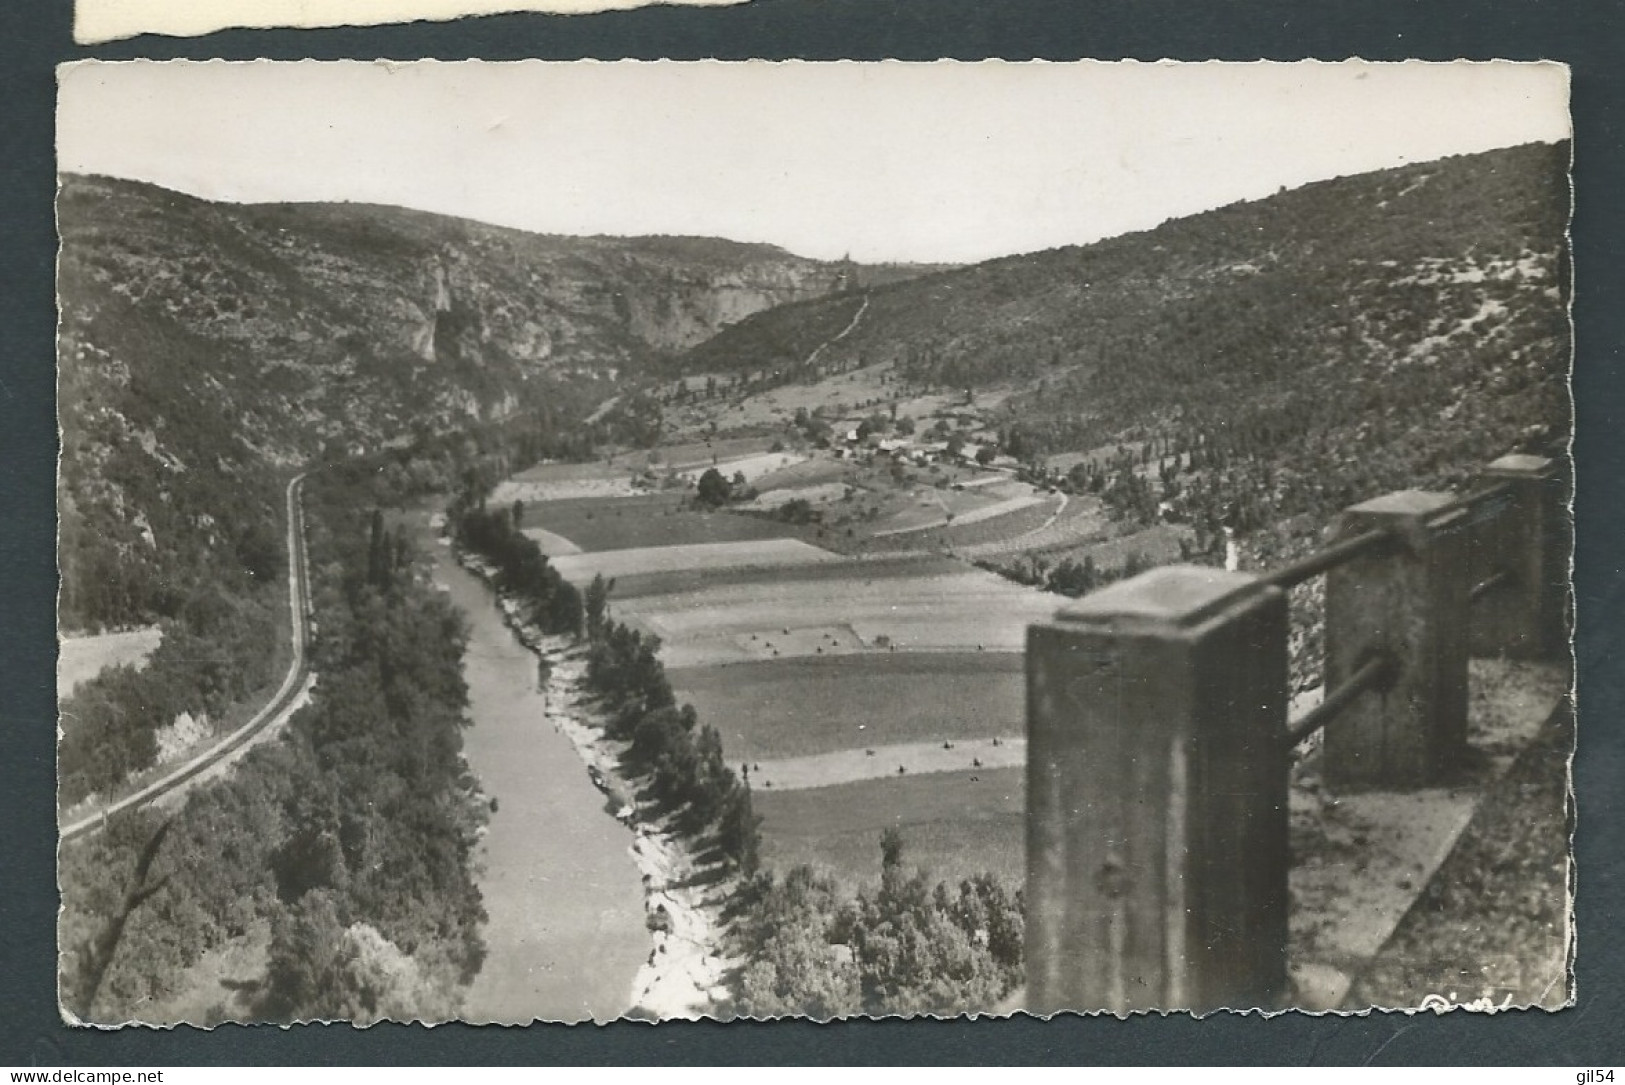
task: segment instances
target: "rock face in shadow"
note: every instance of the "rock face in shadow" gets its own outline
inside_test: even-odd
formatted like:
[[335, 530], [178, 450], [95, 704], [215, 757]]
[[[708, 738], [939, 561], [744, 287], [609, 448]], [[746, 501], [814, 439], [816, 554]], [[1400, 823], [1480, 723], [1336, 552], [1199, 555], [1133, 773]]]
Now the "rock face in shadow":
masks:
[[[707, 238], [574, 238], [545, 236], [401, 208], [343, 204], [236, 205], [202, 200], [146, 184], [103, 177], [66, 176], [60, 194], [64, 364], [93, 371], [99, 360], [86, 344], [114, 353], [101, 367], [138, 379], [149, 362], [141, 337], [184, 336], [211, 356], [206, 377], [233, 381], [237, 393], [272, 392], [293, 411], [280, 432], [271, 419], [249, 419], [272, 450], [299, 444], [301, 428], [364, 439], [388, 430], [404, 409], [497, 412], [514, 385], [549, 369], [611, 373], [699, 343], [725, 325], [772, 306], [826, 294], [844, 281], [840, 265], [805, 259], [776, 248]], [[486, 375], [471, 388], [473, 402], [459, 400], [449, 386], [472, 371]]]

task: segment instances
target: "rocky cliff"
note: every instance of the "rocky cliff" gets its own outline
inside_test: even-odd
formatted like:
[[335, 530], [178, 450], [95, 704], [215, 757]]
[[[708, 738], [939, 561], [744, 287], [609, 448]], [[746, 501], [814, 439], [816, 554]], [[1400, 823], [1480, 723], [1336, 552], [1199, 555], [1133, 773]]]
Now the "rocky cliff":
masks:
[[[177, 560], [201, 561], [230, 539], [224, 524], [274, 517], [275, 490], [264, 485], [272, 467], [300, 464], [326, 447], [357, 451], [510, 413], [566, 380], [580, 387], [583, 403], [608, 397], [617, 378], [708, 338], [725, 325], [773, 305], [816, 297], [841, 285], [846, 266], [808, 260], [769, 246], [702, 238], [579, 238], [544, 236], [400, 208], [345, 204], [239, 205], [202, 200], [147, 184], [102, 177], [65, 176], [59, 194], [59, 415], [63, 439], [60, 494], [65, 619], [162, 613], [162, 570]], [[73, 589], [100, 579], [145, 584], [138, 599], [80, 599]], [[151, 577], [118, 575], [133, 566], [149, 566]]]

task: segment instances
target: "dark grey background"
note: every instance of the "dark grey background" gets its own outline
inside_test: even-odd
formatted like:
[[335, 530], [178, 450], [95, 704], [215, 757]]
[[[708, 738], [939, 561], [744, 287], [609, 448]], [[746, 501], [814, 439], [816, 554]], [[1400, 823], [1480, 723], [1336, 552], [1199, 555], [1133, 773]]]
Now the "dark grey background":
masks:
[[[1392, 1064], [1608, 1065], [1625, 1061], [1625, 970], [1621, 964], [1625, 688], [1619, 656], [1623, 611], [1625, 396], [1621, 381], [1625, 166], [1621, 140], [1625, 2], [1618, 0], [761, 0], [733, 9], [657, 9], [583, 17], [500, 16], [451, 24], [287, 32], [229, 31], [198, 39], [146, 37], [87, 49], [71, 43], [69, 0], [0, 0], [0, 193], [0, 647], [0, 1065], [387, 1064], [707, 1063]], [[1372, 1016], [1363, 1018], [1249, 1017], [910, 1022], [684, 1024], [503, 1028], [311, 1027], [94, 1031], [66, 1029], [55, 1009], [54, 632], [53, 66], [79, 58], [303, 58], [898, 58], [1377, 59], [1556, 59], [1572, 64], [1577, 196], [1575, 220], [1580, 750], [1577, 760], [1579, 887], [1578, 1007], [1558, 1014]]]

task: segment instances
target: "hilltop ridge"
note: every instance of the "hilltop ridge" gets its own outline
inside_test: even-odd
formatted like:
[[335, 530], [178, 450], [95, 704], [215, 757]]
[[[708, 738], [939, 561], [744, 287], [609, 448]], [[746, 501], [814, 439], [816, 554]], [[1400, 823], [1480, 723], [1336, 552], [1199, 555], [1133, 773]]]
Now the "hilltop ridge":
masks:
[[752, 316], [688, 350], [675, 367], [692, 385], [705, 375], [721, 378], [730, 396], [700, 421], [763, 416], [748, 401], [787, 384], [866, 389], [862, 403], [843, 400], [849, 421], [879, 407], [908, 412], [949, 394], [959, 407], [931, 406], [932, 416], [952, 426], [976, 425], [966, 438], [986, 442], [1056, 482], [1087, 461], [1072, 481], [1146, 521], [1168, 515], [1201, 526], [1212, 541], [1223, 523], [1247, 531], [1297, 520], [1288, 530], [1306, 530], [1343, 505], [1389, 488], [1455, 486], [1485, 460], [1514, 449], [1562, 453], [1570, 430], [1567, 228], [1569, 146], [1565, 143], [1527, 145], [1317, 182], [1092, 244], [1008, 257], [865, 290], [860, 301], [846, 294], [795, 301]]

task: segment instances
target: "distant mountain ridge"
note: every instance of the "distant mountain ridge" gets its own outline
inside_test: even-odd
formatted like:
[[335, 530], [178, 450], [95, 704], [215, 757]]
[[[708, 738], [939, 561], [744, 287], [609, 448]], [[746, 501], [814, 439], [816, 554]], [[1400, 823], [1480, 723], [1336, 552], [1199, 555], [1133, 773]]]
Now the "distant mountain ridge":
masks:
[[[837, 366], [897, 362], [909, 373], [953, 383], [984, 385], [1130, 362], [1140, 347], [1159, 341], [1159, 327], [1216, 297], [1255, 295], [1261, 283], [1287, 294], [1316, 280], [1399, 278], [1451, 260], [1467, 266], [1533, 261], [1529, 278], [1544, 274], [1547, 286], [1564, 286], [1556, 258], [1563, 245], [1568, 212], [1568, 143], [1528, 145], [1317, 182], [1085, 245], [1004, 257], [873, 288], [863, 324], [819, 359]], [[840, 324], [850, 307], [839, 295], [801, 300], [748, 318], [686, 352], [680, 364], [688, 372], [745, 370], [796, 362], [804, 325]], [[1301, 308], [1321, 323], [1309, 307], [1324, 298], [1301, 298]], [[1437, 279], [1412, 285], [1429, 288], [1451, 285]], [[779, 357], [772, 352], [779, 343], [797, 344]], [[1425, 288], [1409, 299], [1413, 304], [1429, 300]]]
[[[1570, 430], [1567, 230], [1569, 145], [1564, 143], [1514, 147], [1318, 182], [1088, 245], [1008, 257], [867, 290], [863, 319], [837, 340], [831, 336], [851, 322], [854, 304], [846, 294], [801, 300], [753, 315], [686, 352], [675, 367], [684, 374], [731, 373], [753, 380], [810, 380], [862, 366], [891, 365], [902, 384], [935, 389], [1000, 389], [1006, 397], [992, 418], [1007, 450], [1021, 457], [1152, 441], [1175, 472], [1197, 446], [1221, 468], [1164, 487], [1203, 521], [1229, 514], [1247, 523], [1326, 511], [1383, 488], [1453, 484], [1484, 459], [1518, 447], [1560, 452]], [[809, 344], [826, 343], [809, 369]], [[1155, 494], [1140, 501], [1155, 514]]]
[[[528, 400], [559, 401], [558, 382], [572, 382], [581, 401], [607, 398], [621, 375], [694, 344], [758, 310], [844, 288], [855, 266], [802, 258], [771, 246], [704, 238], [549, 237], [425, 212], [363, 204], [234, 204], [204, 200], [137, 181], [65, 174], [58, 194], [59, 394], [64, 622], [117, 624], [164, 611], [151, 585], [173, 561], [198, 563], [223, 545], [218, 523], [276, 516], [270, 468], [300, 463], [329, 446], [360, 450], [513, 414]], [[79, 595], [90, 580], [149, 581], [137, 598]], [[857, 269], [884, 278], [913, 270]]]

